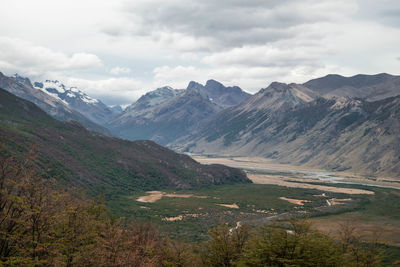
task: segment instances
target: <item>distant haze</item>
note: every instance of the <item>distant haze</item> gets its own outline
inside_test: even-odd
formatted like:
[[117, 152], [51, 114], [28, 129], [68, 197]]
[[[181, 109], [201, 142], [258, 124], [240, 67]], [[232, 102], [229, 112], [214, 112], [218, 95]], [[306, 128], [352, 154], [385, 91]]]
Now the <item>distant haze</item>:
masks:
[[69, 86], [76, 86], [89, 95], [100, 99], [107, 104], [129, 104], [148, 91], [167, 85], [177, 88], [185, 88], [192, 79], [204, 84], [207, 79], [214, 79], [228, 86], [238, 85], [247, 92], [254, 93], [274, 81], [302, 83], [310, 79], [333, 73], [349, 76], [359, 73], [373, 74], [385, 72], [398, 75], [400, 67], [400, 0], [323, 0], [269, 0], [227, 1], [195, 0], [185, 1], [137, 0], [133, 1], [119, 0], [112, 1], [42, 0], [3, 0], [0, 12], [0, 71], [8, 75], [18, 73], [35, 81], [57, 79]]

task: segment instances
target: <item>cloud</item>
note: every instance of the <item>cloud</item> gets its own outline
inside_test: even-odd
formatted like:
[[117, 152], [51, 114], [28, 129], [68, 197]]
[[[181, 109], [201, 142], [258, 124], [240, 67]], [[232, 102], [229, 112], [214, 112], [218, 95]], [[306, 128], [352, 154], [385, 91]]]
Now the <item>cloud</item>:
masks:
[[400, 26], [400, 2], [396, 0], [383, 0], [379, 1], [371, 0], [363, 0], [362, 5], [360, 5], [357, 16], [361, 19], [366, 21], [370, 21], [372, 20], [378, 23], [392, 27], [399, 28]]
[[229, 50], [223, 52], [215, 53], [205, 57], [203, 60], [206, 64], [221, 66], [221, 65], [234, 66], [238, 65], [243, 66], [253, 66], [276, 67], [283, 67], [301, 65], [318, 65], [318, 61], [321, 49], [317, 47], [310, 48], [306, 47], [282, 48], [282, 47], [271, 45], [266, 45], [262, 46], [251, 46], [253, 47], [246, 46]]
[[88, 53], [81, 52], [70, 55], [60, 52], [54, 51], [48, 48], [34, 45], [29, 42], [23, 40], [5, 37], [0, 37], [0, 68], [6, 71], [16, 71], [33, 75], [43, 74], [47, 72], [62, 71], [67, 71], [86, 70], [102, 66], [102, 62], [96, 55]]
[[190, 80], [204, 81], [209, 73], [209, 69], [200, 69], [194, 66], [182, 66], [180, 65], [175, 67], [165, 66], [156, 67], [153, 71], [154, 77], [154, 82], [153, 80], [154, 87], [161, 87], [167, 85], [171, 86], [175, 88], [185, 88]]
[[124, 77], [93, 80], [79, 78], [69, 77], [64, 77], [58, 76], [53, 79], [58, 79], [68, 86], [75, 86], [86, 93], [92, 97], [100, 99], [103, 102], [109, 105], [122, 104], [131, 104], [147, 91], [148, 91], [149, 85], [137, 79]]
[[116, 75], [127, 74], [131, 72], [131, 69], [130, 68], [122, 67], [115, 67], [110, 70], [110, 73]]
[[[156, 36], [183, 36], [181, 45], [183, 48], [190, 39], [188, 50], [194, 41], [200, 42], [203, 50], [218, 51], [234, 47], [240, 47], [246, 45], [256, 45], [269, 43], [292, 37], [300, 33], [293, 32], [292, 28], [301, 25], [307, 25], [322, 22], [335, 22], [350, 14], [354, 13], [357, 9], [357, 2], [353, 0], [336, 0], [326, 1], [312, 0], [300, 1], [292, 0], [270, 1], [253, 0], [243, 1], [233, 1], [223, 0], [219, 1], [209, 0], [194, 0], [190, 1], [176, 0], [169, 1], [153, 0], [139, 0], [132, 2], [126, 2], [122, 13], [127, 17], [126, 21], [133, 20], [141, 26], [125, 33], [126, 35], [143, 36], [148, 36], [175, 46], [181, 42], [168, 41]], [[204, 41], [207, 41], [208, 45], [204, 47]]]

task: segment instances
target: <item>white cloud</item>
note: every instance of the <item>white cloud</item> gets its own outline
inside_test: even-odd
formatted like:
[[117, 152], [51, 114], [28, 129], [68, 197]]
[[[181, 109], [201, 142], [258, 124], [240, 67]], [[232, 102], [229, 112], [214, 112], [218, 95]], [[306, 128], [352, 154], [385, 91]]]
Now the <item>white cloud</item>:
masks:
[[166, 66], [156, 67], [153, 71], [154, 75], [154, 87], [161, 87], [167, 85], [171, 86], [175, 88], [186, 88], [188, 82], [192, 80], [201, 81], [205, 80], [210, 70], [200, 69], [194, 66], [180, 66], [172, 67]]
[[110, 73], [116, 75], [127, 74], [131, 72], [131, 69], [130, 68], [122, 67], [115, 67], [110, 70]]
[[206, 64], [221, 66], [225, 65], [230, 66], [234, 65], [247, 66], [283, 67], [301, 65], [316, 65], [318, 61], [320, 54], [325, 51], [318, 47], [309, 48], [305, 47], [283, 48], [279, 46], [271, 45], [264, 45], [262, 46], [245, 46], [213, 54], [206, 56], [203, 60]]
[[82, 52], [72, 54], [71, 56], [61, 52], [54, 51], [48, 48], [34, 45], [29, 42], [23, 40], [5, 37], [0, 37], [0, 67], [7, 71], [17, 71], [23, 73], [27, 73], [31, 75], [37, 75], [49, 72], [60, 71], [68, 71], [85, 70], [95, 68], [102, 66], [102, 62], [96, 55]]

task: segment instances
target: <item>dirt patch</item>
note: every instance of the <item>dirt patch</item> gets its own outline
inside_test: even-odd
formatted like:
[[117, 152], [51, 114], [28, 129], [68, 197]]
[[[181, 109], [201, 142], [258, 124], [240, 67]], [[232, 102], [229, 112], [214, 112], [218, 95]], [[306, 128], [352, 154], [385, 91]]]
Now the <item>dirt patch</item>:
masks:
[[175, 217], [166, 217], [162, 219], [165, 221], [180, 221], [184, 219], [186, 217], [191, 217], [196, 218], [200, 216], [200, 214], [185, 214], [183, 215], [179, 215]]
[[326, 200], [328, 205], [329, 206], [342, 205], [347, 203], [348, 202], [353, 200], [350, 198], [346, 199], [342, 199], [332, 198], [333, 199]]
[[234, 203], [235, 204], [216, 204], [223, 207], [224, 207], [236, 209], [239, 209], [239, 206], [238, 205]]
[[153, 203], [159, 200], [163, 197], [163, 192], [157, 191], [148, 191], [147, 194], [149, 195], [139, 197], [137, 200], [137, 201], [147, 203]]
[[282, 176], [270, 175], [252, 174], [248, 174], [249, 179], [253, 181], [253, 183], [258, 184], [269, 184], [288, 187], [291, 188], [317, 189], [322, 191], [338, 193], [353, 194], [367, 194], [371, 195], [375, 192], [367, 190], [348, 188], [344, 188], [329, 186], [311, 184], [294, 182], [290, 181], [286, 181], [287, 177]]
[[290, 203], [303, 206], [305, 202], [312, 202], [307, 200], [302, 200], [294, 199], [283, 197], [279, 197], [279, 199], [286, 201]]
[[164, 192], [163, 196], [165, 197], [169, 197], [182, 198], [189, 198], [194, 196], [191, 194], [165, 194]]
[[162, 219], [165, 221], [181, 221], [183, 219], [183, 215], [178, 215], [180, 216], [172, 217], [166, 217]]
[[192, 197], [197, 198], [207, 198], [207, 196], [198, 196], [191, 194], [183, 194], [167, 193], [159, 191], [148, 191], [146, 196], [142, 196], [136, 199], [137, 201], [147, 203], [153, 203], [163, 198], [163, 197], [180, 198], [188, 198]]

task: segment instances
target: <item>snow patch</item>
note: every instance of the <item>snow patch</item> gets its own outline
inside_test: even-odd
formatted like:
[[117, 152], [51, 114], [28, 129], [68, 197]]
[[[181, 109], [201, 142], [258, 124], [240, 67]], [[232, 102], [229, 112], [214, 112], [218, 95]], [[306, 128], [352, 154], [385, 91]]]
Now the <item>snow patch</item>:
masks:
[[91, 98], [81, 91], [76, 87], [70, 87], [68, 88], [58, 80], [46, 80], [45, 82], [35, 84], [43, 84], [43, 86], [42, 87], [38, 86], [34, 86], [34, 89], [35, 88], [42, 91], [55, 98], [62, 101], [63, 102], [68, 105], [68, 102], [62, 99], [66, 97], [73, 98], [79, 97], [82, 101], [88, 104], [94, 104], [99, 103], [99, 100]]
[[86, 95], [82, 95], [81, 98], [81, 100], [85, 102], [86, 103], [90, 104], [94, 104], [100, 102], [96, 99], [90, 98], [90, 97]]

